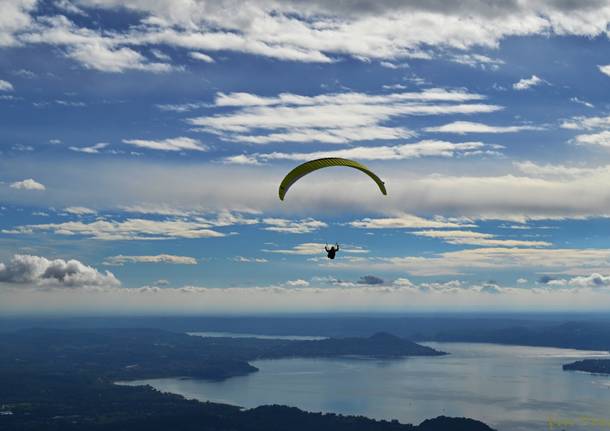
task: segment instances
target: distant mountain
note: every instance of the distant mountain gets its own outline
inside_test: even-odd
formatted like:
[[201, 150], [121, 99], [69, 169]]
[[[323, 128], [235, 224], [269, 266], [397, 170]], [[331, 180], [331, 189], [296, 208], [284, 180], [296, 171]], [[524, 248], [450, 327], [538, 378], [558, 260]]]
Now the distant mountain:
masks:
[[563, 365], [563, 370], [582, 371], [598, 374], [610, 374], [610, 359], [586, 359]]
[[610, 350], [610, 315], [596, 313], [578, 314], [537, 313], [523, 314], [482, 314], [471, 313], [460, 315], [435, 314], [403, 316], [393, 315], [354, 316], [350, 315], [310, 315], [283, 317], [260, 316], [204, 317], [182, 316], [92, 317], [44, 319], [13, 319], [0, 317], [0, 333], [34, 326], [77, 329], [90, 328], [159, 328], [176, 332], [202, 332], [209, 331], [279, 335], [308, 335], [332, 337], [368, 337], [371, 333], [386, 332], [414, 341], [440, 341], [483, 342], [505, 344], [573, 348], [591, 350]]

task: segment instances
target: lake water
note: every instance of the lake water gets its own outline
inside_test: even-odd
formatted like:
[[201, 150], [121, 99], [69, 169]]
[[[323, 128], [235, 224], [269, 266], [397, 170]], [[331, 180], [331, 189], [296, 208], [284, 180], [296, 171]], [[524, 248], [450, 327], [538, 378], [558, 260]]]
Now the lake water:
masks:
[[[452, 354], [442, 357], [423, 357], [394, 360], [338, 359], [295, 359], [263, 360], [251, 362], [260, 372], [219, 382], [172, 378], [135, 381], [128, 384], [149, 384], [159, 390], [179, 394], [189, 398], [227, 403], [247, 407], [254, 407], [265, 404], [286, 404], [306, 410], [362, 415], [379, 419], [397, 419], [405, 423], [419, 423], [425, 419], [442, 415], [477, 418], [502, 431], [525, 431], [549, 429], [549, 418], [564, 423], [555, 430], [591, 430], [610, 429], [610, 377], [562, 371], [561, 364], [583, 358], [610, 356], [605, 352], [591, 352], [563, 349], [464, 343], [431, 343], [421, 343]], [[583, 416], [606, 421], [604, 425], [583, 423]]]

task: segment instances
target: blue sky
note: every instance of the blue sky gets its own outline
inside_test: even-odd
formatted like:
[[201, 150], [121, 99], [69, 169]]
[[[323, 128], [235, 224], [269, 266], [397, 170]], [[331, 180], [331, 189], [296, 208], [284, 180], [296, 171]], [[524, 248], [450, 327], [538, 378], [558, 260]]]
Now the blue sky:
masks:
[[[0, 215], [0, 295], [4, 312], [166, 311], [213, 312], [376, 310], [606, 309], [610, 302], [610, 190], [610, 112], [609, 2], [492, 2], [471, 0], [452, 5], [416, 2], [278, 2], [270, 1], [0, 0]], [[293, 186], [283, 203], [276, 196], [282, 176], [302, 161], [325, 156], [349, 157], [370, 166], [386, 182], [389, 196], [381, 196], [372, 181], [357, 171], [338, 168], [312, 174]], [[335, 261], [327, 261], [321, 247], [339, 241], [344, 249]]]

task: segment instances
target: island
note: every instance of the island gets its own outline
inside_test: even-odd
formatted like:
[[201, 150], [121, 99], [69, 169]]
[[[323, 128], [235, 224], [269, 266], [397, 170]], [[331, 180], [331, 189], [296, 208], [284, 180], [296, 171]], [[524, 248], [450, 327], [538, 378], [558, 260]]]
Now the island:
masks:
[[572, 371], [581, 371], [596, 374], [605, 374], [610, 375], [610, 359], [586, 359], [562, 365], [563, 370]]

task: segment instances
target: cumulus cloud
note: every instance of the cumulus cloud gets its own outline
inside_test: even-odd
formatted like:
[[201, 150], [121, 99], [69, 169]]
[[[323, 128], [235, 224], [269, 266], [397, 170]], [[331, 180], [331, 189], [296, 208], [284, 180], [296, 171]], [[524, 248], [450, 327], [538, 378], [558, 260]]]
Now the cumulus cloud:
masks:
[[538, 86], [547, 82], [544, 80], [535, 75], [532, 75], [531, 78], [523, 78], [517, 82], [513, 84], [513, 89], [518, 90], [526, 90], [533, 87]]
[[43, 257], [28, 255], [15, 255], [8, 263], [0, 263], [0, 282], [15, 284], [30, 284], [42, 286], [67, 287], [99, 286], [114, 287], [121, 285], [119, 281], [109, 270], [103, 273], [74, 259], [66, 261], [62, 259], [49, 260]]
[[192, 257], [171, 255], [167, 254], [158, 254], [160, 255], [138, 256], [128, 256], [122, 255], [107, 257], [104, 262], [105, 265], [112, 265], [121, 266], [127, 263], [161, 263], [172, 264], [193, 265], [197, 264], [197, 259]]
[[512, 133], [527, 130], [540, 130], [539, 127], [523, 125], [521, 126], [492, 126], [481, 123], [462, 121], [457, 121], [440, 126], [430, 127], [423, 129], [428, 132], [461, 134], [474, 133], [489, 133], [493, 134], [502, 133]]
[[595, 288], [600, 287], [606, 287], [610, 286], [610, 276], [606, 276], [596, 273], [594, 273], [587, 276], [581, 276], [575, 277], [569, 280], [569, 284], [578, 287], [591, 287]]
[[11, 183], [10, 186], [12, 188], [22, 190], [28, 190], [43, 191], [47, 188], [42, 184], [38, 182], [31, 178]]
[[194, 151], [208, 151], [210, 148], [203, 144], [198, 140], [186, 137], [179, 137], [175, 138], [171, 138], [160, 140], [127, 139], [124, 139], [122, 142], [136, 147], [164, 151], [185, 151], [189, 150]]

